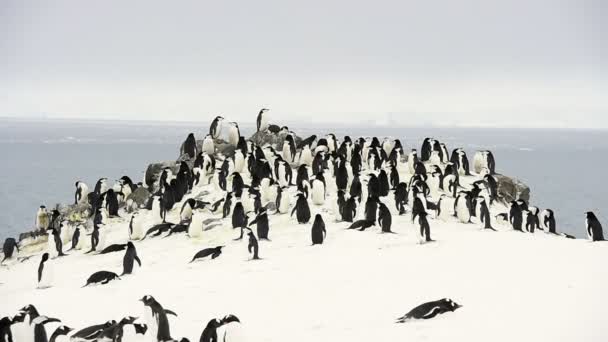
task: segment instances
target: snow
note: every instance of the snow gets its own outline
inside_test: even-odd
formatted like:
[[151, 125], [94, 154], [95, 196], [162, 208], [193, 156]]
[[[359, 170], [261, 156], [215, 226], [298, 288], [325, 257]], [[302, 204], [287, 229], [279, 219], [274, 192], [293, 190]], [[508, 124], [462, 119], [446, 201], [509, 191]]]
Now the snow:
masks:
[[[149, 238], [135, 243], [143, 267], [135, 266], [134, 274], [104, 285], [81, 288], [92, 273], [103, 269], [121, 274], [123, 252], [100, 255], [84, 255], [89, 246], [52, 261], [55, 275], [53, 287], [42, 290], [36, 289], [36, 275], [40, 253], [22, 263], [14, 261], [7, 267], [0, 267], [0, 316], [13, 315], [23, 306], [33, 303], [43, 315], [60, 318], [64, 324], [77, 329], [130, 315], [137, 316], [144, 322], [144, 308], [139, 299], [152, 294], [165, 308], [176, 312], [180, 317], [169, 316], [174, 339], [185, 337], [197, 342], [208, 320], [234, 313], [242, 323], [242, 341], [513, 341], [608, 341], [608, 299], [604, 293], [608, 286], [608, 244], [568, 239], [538, 231], [534, 234], [515, 232], [508, 225], [492, 222], [497, 232], [482, 230], [481, 223], [461, 224], [453, 216], [430, 220], [433, 243], [419, 244], [418, 227], [411, 223], [410, 215], [397, 216], [392, 196], [383, 199], [393, 214], [393, 234], [381, 234], [376, 226], [363, 232], [346, 229], [350, 223], [334, 221], [335, 185], [328, 181], [328, 197], [323, 207], [310, 204], [312, 217], [309, 223], [300, 225], [286, 214], [270, 215], [270, 241], [259, 241], [261, 260], [252, 261], [247, 251], [247, 238], [234, 242], [240, 231], [231, 229], [230, 216], [218, 227], [205, 231], [196, 239], [180, 234], [165, 238]], [[395, 324], [395, 319], [423, 302], [449, 297], [464, 307], [430, 320]], [[113, 219], [103, 229], [108, 231], [107, 244], [127, 242], [129, 217], [123, 212], [123, 218]], [[311, 246], [311, 228], [316, 213], [321, 213], [326, 223], [327, 237], [323, 245]], [[193, 255], [202, 248], [226, 245], [218, 259], [189, 263]], [[213, 191], [205, 200], [215, 200], [222, 196], [211, 183], [193, 192]], [[168, 215], [168, 221], [178, 222], [180, 203]], [[506, 211], [502, 205], [492, 207], [493, 214]], [[48, 336], [59, 324], [48, 324]], [[204, 218], [219, 216], [203, 211]], [[469, 183], [477, 178], [463, 176]], [[292, 187], [288, 196], [296, 195]], [[89, 239], [83, 232], [80, 239]]]

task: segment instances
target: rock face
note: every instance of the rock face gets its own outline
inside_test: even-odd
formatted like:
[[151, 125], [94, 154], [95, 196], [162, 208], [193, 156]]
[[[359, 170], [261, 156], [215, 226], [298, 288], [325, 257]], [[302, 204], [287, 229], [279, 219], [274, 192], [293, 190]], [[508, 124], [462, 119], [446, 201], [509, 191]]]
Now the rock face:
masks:
[[524, 201], [529, 202], [530, 198], [530, 188], [524, 183], [518, 179], [498, 174], [493, 176], [497, 179], [498, 187], [498, 193], [499, 197], [503, 199], [507, 203], [514, 200], [521, 199], [526, 200]]
[[148, 166], [145, 173], [145, 183], [148, 188], [153, 188], [154, 185], [158, 180], [162, 171], [166, 167], [170, 167], [174, 173], [178, 173], [178, 169], [176, 165], [176, 162], [172, 161], [167, 161], [165, 162], [153, 163]]
[[[269, 144], [275, 147], [275, 149], [281, 149], [284, 141], [287, 134], [275, 134], [267, 130], [268, 131], [254, 133], [249, 139], [251, 141], [256, 144], [260, 146], [265, 146], [263, 145]], [[300, 143], [302, 140], [300, 137], [296, 136], [294, 138], [296, 145]]]
[[[225, 156], [232, 156], [234, 153], [235, 147], [223, 140], [219, 139], [215, 139], [214, 141], [216, 153], [221, 154]], [[184, 160], [189, 160], [189, 156], [183, 153], [183, 148], [184, 142], [180, 147], [180, 156], [177, 161]], [[196, 140], [197, 151], [202, 152], [203, 140]]]
[[131, 200], [138, 206], [136, 207], [141, 207], [145, 205], [151, 195], [151, 193], [144, 187], [139, 187], [127, 197], [127, 201]]

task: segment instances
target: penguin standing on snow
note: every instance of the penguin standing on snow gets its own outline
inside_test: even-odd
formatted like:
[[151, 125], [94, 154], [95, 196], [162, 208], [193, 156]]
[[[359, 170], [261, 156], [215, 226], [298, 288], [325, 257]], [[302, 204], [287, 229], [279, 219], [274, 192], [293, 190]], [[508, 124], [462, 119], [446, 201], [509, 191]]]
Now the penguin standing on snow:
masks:
[[136, 249], [133, 243], [129, 241], [127, 244], [127, 249], [123, 258], [123, 273], [120, 275], [131, 274], [133, 271], [134, 260], [135, 262], [136, 260], [140, 268], [141, 266], [141, 261], [138, 256], [137, 253]]
[[47, 230], [49, 232], [48, 243], [48, 251], [51, 257], [52, 256], [66, 256], [63, 252], [63, 243], [61, 239], [60, 234], [58, 230], [54, 228], [51, 228]]
[[390, 211], [387, 206], [383, 203], [382, 202], [378, 202], [378, 224], [380, 225], [382, 233], [393, 233], [391, 230], [392, 221], [392, 217]]
[[[42, 315], [40, 315], [36, 308], [32, 305], [28, 305], [20, 310], [20, 316], [25, 315], [24, 319], [24, 323], [29, 325], [30, 330], [33, 326], [33, 342], [44, 342], [48, 341], [47, 333], [46, 331], [45, 324], [57, 322], [61, 322], [58, 318], [53, 318]], [[15, 342], [21, 341], [21, 335], [19, 339], [15, 339]], [[30, 316], [28, 321], [27, 316]]]
[[484, 197], [478, 197], [478, 205], [479, 211], [478, 216], [480, 220], [480, 222], [484, 224], [484, 229], [490, 229], [495, 231], [495, 230], [491, 225], [490, 211]]
[[523, 231], [522, 229], [523, 219], [523, 215], [522, 210], [520, 206], [516, 201], [512, 201], [510, 205], [509, 216], [509, 221], [515, 231]]
[[325, 224], [321, 215], [320, 214], [316, 214], [314, 222], [311, 230], [312, 244], [314, 245], [318, 244], [322, 244], [326, 236], [326, 233]]
[[299, 224], [308, 223], [311, 217], [311, 214], [307, 199], [303, 193], [298, 193], [296, 203], [292, 211], [290, 216], [293, 216], [294, 213], [296, 213], [296, 217]]
[[140, 299], [143, 303], [148, 328], [150, 336], [152, 336], [153, 340], [158, 342], [173, 341], [171, 336], [169, 322], [167, 317], [167, 313], [175, 315], [172, 311], [164, 309], [162, 305], [149, 295], [147, 295]]
[[431, 236], [430, 227], [429, 223], [427, 219], [428, 214], [424, 211], [417, 213], [416, 218], [418, 219], [418, 223], [420, 231], [420, 243], [428, 242], [432, 242]]
[[539, 209], [536, 207], [529, 207], [527, 211], [526, 212], [526, 218], [525, 216], [526, 222], [525, 227], [528, 232], [533, 233], [535, 232], [535, 229], [539, 228], [539, 224], [540, 220], [538, 214], [539, 216]]
[[261, 240], [269, 240], [268, 236], [269, 230], [269, 222], [266, 210], [265, 208], [261, 208], [259, 212], [255, 218], [251, 221], [249, 225], [253, 225], [256, 224], [258, 237]]
[[4, 255], [3, 259], [0, 263], [1, 264], [6, 260], [12, 258], [15, 248], [19, 254], [19, 248], [17, 243], [15, 239], [13, 238], [7, 238], [4, 243], [3, 246], [3, 255]]
[[593, 212], [586, 212], [586, 228], [588, 236], [591, 241], [604, 241], [603, 229], [601, 224]]
[[266, 108], [262, 108], [259, 113], [258, 113], [256, 122], [257, 126], [257, 132], [265, 132], [268, 127], [268, 117], [266, 113], [270, 110]]
[[461, 192], [456, 199], [454, 205], [455, 214], [458, 219], [461, 223], [469, 223], [471, 219], [471, 210], [472, 206], [471, 199], [468, 193], [464, 192]]
[[210, 125], [209, 132], [209, 136], [210, 134], [213, 139], [217, 139], [220, 137], [221, 131], [221, 127], [222, 121], [225, 119], [221, 116], [216, 116]]
[[406, 211], [405, 206], [407, 205], [408, 199], [408, 195], [407, 184], [403, 182], [400, 182], [397, 186], [394, 192], [394, 197], [396, 209], [398, 210], [398, 214], [401, 215], [405, 214]]
[[252, 260], [258, 260], [260, 259], [258, 254], [259, 248], [258, 241], [255, 236], [252, 230], [247, 228], [248, 230], [248, 235], [249, 239], [248, 244], [248, 252], [253, 255], [252, 256]]
[[284, 191], [288, 188], [286, 187], [280, 187], [280, 185], [277, 189], [277, 196], [275, 201], [275, 205], [277, 209], [277, 213], [284, 214], [289, 212], [290, 200], [289, 195]]
[[44, 253], [39, 264], [38, 271], [38, 284], [37, 289], [43, 289], [48, 288], [52, 286], [53, 278], [53, 269], [50, 261], [49, 260], [49, 253]]
[[325, 180], [321, 171], [316, 176], [316, 177], [312, 182], [312, 192], [311, 197], [313, 204], [318, 205], [323, 205], [325, 201], [326, 192], [325, 185]]
[[544, 227], [545, 230], [546, 228], [548, 233], [557, 234], [556, 229], [556, 222], [553, 210], [549, 209], [544, 209], [541, 215], [542, 219], [542, 223]]

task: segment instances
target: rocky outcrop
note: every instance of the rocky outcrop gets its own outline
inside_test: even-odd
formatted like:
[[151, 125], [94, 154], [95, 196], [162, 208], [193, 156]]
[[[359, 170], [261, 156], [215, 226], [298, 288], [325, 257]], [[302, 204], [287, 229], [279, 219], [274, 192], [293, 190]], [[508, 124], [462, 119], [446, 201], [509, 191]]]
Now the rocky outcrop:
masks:
[[147, 188], [143, 187], [139, 187], [127, 197], [127, 201], [131, 200], [138, 207], [142, 207], [146, 204], [148, 200], [151, 195], [150, 191]]
[[153, 188], [155, 183], [157, 182], [163, 169], [167, 167], [170, 167], [174, 173], [178, 173], [178, 168], [175, 161], [164, 161], [166, 162], [161, 162], [149, 164], [146, 170], [144, 179], [146, 185], [149, 189]]
[[[272, 145], [276, 149], [282, 149], [283, 143], [287, 134], [285, 133], [279, 133], [275, 134], [267, 130], [263, 132], [257, 132], [252, 135], [249, 139], [251, 141], [255, 144], [262, 146], [268, 144]], [[294, 138], [296, 145], [300, 143], [302, 139], [296, 135]]]
[[[221, 154], [225, 156], [232, 156], [236, 147], [221, 139], [215, 139], [214, 142], [216, 154]], [[187, 154], [183, 154], [183, 148], [184, 142], [180, 147], [180, 156], [177, 161], [186, 160], [191, 160]], [[196, 140], [197, 151], [202, 151], [203, 140]]]
[[521, 199], [526, 200], [524, 201], [529, 202], [530, 198], [530, 188], [524, 183], [518, 179], [510, 177], [503, 175], [498, 174], [493, 176], [497, 179], [498, 187], [498, 195], [501, 199], [507, 203], [514, 200]]

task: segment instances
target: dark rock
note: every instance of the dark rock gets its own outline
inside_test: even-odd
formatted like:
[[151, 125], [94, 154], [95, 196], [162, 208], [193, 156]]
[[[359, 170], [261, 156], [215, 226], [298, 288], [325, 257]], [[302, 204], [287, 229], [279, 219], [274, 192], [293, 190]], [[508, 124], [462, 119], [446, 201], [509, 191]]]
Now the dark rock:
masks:
[[530, 198], [530, 188], [524, 183], [518, 179], [498, 174], [494, 175], [496, 179], [498, 184], [498, 195], [503, 201], [507, 203], [514, 200], [521, 199], [526, 200], [524, 201], [529, 202]]
[[[276, 134], [271, 132], [267, 130], [263, 132], [256, 132], [248, 139], [255, 144], [261, 146], [268, 144], [272, 145], [276, 150], [281, 150], [286, 136], [286, 134]], [[295, 135], [294, 139], [297, 146], [302, 140], [300, 137], [296, 136]]]
[[166, 161], [168, 162], [151, 163], [147, 168], [145, 174], [145, 183], [148, 188], [153, 188], [155, 183], [157, 182], [163, 169], [170, 166], [174, 174], [178, 172], [178, 167], [176, 166], [176, 162], [172, 161]]
[[138, 206], [136, 207], [141, 207], [145, 205], [151, 195], [151, 193], [144, 187], [139, 187], [127, 197], [127, 201], [131, 200]]

